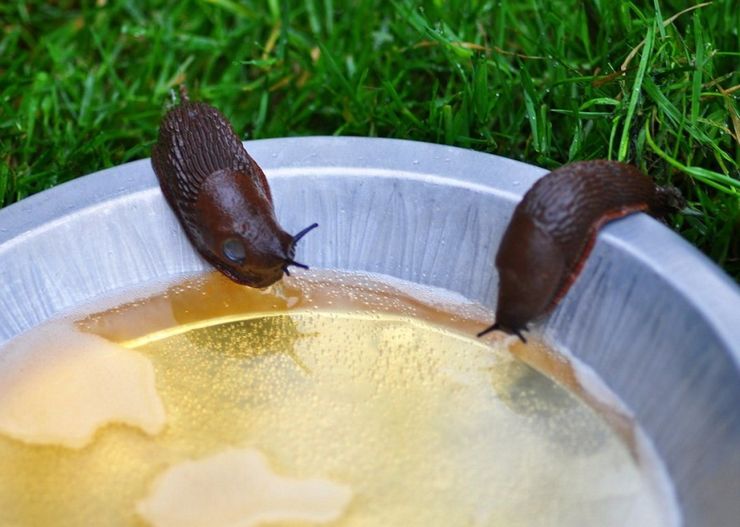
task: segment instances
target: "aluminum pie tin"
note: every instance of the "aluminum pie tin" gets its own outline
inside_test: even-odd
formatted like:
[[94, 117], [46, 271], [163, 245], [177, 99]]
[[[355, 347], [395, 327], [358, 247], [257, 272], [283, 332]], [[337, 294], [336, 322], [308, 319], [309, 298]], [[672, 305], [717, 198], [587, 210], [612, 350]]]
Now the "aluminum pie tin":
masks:
[[[544, 323], [544, 336], [591, 367], [631, 410], [667, 466], [687, 527], [737, 525], [740, 509], [740, 288], [692, 245], [646, 214], [635, 214], [605, 226], [582, 273], [563, 301]], [[321, 227], [300, 242], [296, 258], [317, 267], [374, 272], [457, 292], [494, 309], [497, 289], [495, 253], [515, 204], [545, 170], [513, 160], [452, 147], [389, 139], [336, 137], [306, 137], [252, 141], [244, 144], [268, 175], [280, 224], [291, 233], [317, 220]], [[59, 313], [116, 290], [209, 268], [195, 252], [164, 200], [147, 158], [79, 178], [0, 210], [0, 344]]]

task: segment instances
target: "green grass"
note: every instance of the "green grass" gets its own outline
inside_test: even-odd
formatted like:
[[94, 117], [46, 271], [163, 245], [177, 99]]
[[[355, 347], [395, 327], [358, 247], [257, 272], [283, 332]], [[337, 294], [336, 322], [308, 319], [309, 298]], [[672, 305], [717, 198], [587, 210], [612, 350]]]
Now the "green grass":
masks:
[[173, 86], [187, 80], [192, 96], [218, 106], [247, 138], [326, 134], [396, 137], [458, 145], [552, 167], [577, 159], [609, 158], [635, 162], [659, 182], [677, 185], [688, 199], [690, 211], [670, 218], [675, 228], [740, 281], [740, 113], [737, 108], [740, 91], [740, 18], [735, 0], [715, 1], [687, 11], [688, 3], [676, 1], [614, 2], [605, 0], [427, 1], [421, 8], [409, 1], [354, 0], [252, 1], [224, 0], [53, 2], [7, 0], [0, 9], [0, 206], [65, 181], [122, 162], [148, 156]]

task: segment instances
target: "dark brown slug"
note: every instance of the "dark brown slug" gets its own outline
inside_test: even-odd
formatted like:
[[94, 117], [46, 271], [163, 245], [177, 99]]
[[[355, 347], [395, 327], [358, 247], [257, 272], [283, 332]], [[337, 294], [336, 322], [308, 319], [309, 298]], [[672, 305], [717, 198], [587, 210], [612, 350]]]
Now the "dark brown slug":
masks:
[[519, 203], [503, 236], [495, 261], [499, 274], [499, 289], [495, 323], [481, 332], [478, 337], [497, 329], [516, 335], [523, 341], [527, 342], [522, 333], [529, 323], [551, 310], [566, 293], [579, 274], [594, 244], [599, 228], [606, 223], [632, 213], [642, 211], [658, 216], [683, 207], [681, 195], [673, 187], [663, 188], [656, 186], [650, 178], [631, 165], [612, 161], [598, 160], [572, 163], [559, 168], [538, 180]]
[[289, 275], [288, 266], [308, 267], [294, 261], [295, 246], [299, 239], [318, 224], [313, 224], [292, 237], [281, 228], [276, 219], [269, 185], [262, 170], [246, 151], [227, 119], [217, 110], [208, 104], [190, 101], [182, 85], [180, 105], [171, 109], [162, 120], [157, 143], [153, 147], [152, 164], [165, 198], [183, 227], [189, 239], [200, 255], [225, 275], [237, 283], [260, 288], [268, 286], [281, 279], [284, 272]]

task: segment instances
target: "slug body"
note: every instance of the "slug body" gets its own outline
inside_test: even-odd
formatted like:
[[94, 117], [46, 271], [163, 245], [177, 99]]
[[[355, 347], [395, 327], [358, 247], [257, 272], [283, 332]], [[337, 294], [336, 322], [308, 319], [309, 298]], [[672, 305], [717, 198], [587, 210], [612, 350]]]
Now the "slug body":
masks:
[[202, 257], [235, 282], [254, 287], [265, 287], [279, 280], [289, 265], [305, 266], [294, 261], [295, 244], [304, 234], [316, 226], [315, 224], [293, 237], [282, 229], [276, 219], [269, 185], [262, 170], [246, 151], [231, 125], [219, 111], [205, 103], [190, 102], [184, 89], [181, 89], [181, 104], [170, 110], [162, 120], [157, 143], [153, 147], [152, 164], [165, 198], [183, 227], [190, 241]]
[[657, 187], [652, 180], [633, 166], [617, 162], [596, 160], [572, 163], [553, 171], [536, 182], [517, 206], [502, 239], [495, 261], [499, 274], [499, 290], [495, 323], [479, 335], [498, 329], [517, 335], [525, 342], [522, 331], [528, 329], [527, 324], [550, 311], [566, 293], [579, 274], [593, 246], [600, 227], [610, 221], [635, 212], [644, 211], [658, 216], [681, 207], [681, 198], [675, 189]]

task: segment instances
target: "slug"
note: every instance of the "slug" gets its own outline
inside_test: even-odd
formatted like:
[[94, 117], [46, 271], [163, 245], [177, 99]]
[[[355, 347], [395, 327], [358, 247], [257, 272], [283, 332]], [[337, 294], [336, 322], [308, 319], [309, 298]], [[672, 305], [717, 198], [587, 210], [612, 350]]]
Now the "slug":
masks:
[[201, 256], [222, 273], [235, 282], [257, 288], [266, 287], [281, 279], [284, 273], [289, 275], [288, 266], [309, 267], [294, 260], [296, 243], [308, 232], [319, 225], [314, 223], [294, 236], [286, 233], [277, 222], [270, 190], [265, 174], [247, 152], [228, 120], [217, 110], [208, 104], [190, 101], [185, 86], [180, 86], [180, 104], [168, 111], [162, 121], [152, 155], [152, 165], [166, 200], [184, 229], [189, 240]]
[[498, 299], [494, 324], [478, 334], [479, 338], [494, 329], [517, 335], [525, 343], [522, 331], [528, 330], [528, 324], [551, 310], [566, 293], [579, 274], [594, 244], [598, 231], [605, 223], [642, 210], [658, 217], [683, 207], [682, 197], [674, 187], [660, 188], [634, 166], [614, 161], [596, 160], [571, 163], [559, 168], [538, 180], [526, 194], [516, 208], [501, 241], [495, 262], [499, 275]]

